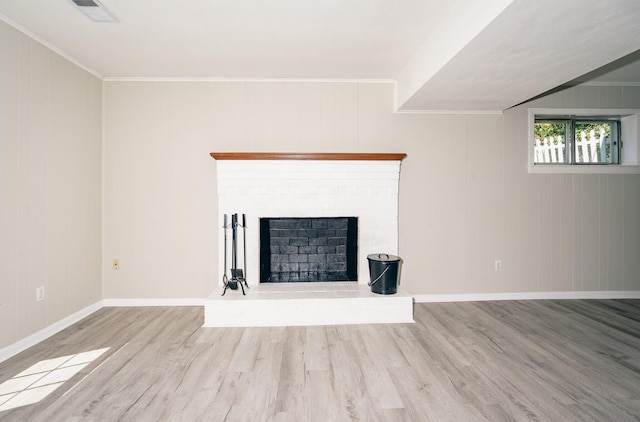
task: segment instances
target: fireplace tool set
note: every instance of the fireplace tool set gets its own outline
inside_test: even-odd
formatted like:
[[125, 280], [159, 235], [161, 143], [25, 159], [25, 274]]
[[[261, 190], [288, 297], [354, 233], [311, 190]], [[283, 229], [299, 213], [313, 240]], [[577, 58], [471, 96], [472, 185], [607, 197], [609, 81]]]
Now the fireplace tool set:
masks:
[[[238, 214], [231, 214], [231, 224], [227, 226], [227, 214], [224, 214], [224, 268], [223, 281], [224, 287], [222, 297], [226, 293], [227, 289], [237, 290], [239, 284], [244, 295], [246, 295], [245, 288], [249, 288], [244, 274], [246, 267], [246, 216], [242, 213], [242, 225], [238, 221]], [[227, 276], [227, 228], [231, 228], [232, 237], [231, 244], [231, 280]], [[243, 268], [238, 268], [237, 262], [238, 254], [238, 227], [242, 228], [242, 241], [243, 249], [242, 254]]]

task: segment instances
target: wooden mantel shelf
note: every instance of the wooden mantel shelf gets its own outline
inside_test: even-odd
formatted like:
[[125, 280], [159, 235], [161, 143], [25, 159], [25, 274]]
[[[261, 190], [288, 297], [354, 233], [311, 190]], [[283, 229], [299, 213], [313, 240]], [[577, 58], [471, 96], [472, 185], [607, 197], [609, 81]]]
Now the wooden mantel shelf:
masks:
[[217, 160], [343, 160], [366, 161], [400, 161], [406, 158], [407, 154], [401, 153], [296, 153], [262, 152], [211, 152], [210, 155]]

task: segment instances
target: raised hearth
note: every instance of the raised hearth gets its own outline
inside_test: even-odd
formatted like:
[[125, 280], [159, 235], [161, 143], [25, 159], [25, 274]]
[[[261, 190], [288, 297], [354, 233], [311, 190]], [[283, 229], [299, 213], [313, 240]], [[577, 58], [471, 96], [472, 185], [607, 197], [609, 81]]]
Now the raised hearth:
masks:
[[320, 282], [318, 283], [262, 283], [247, 290], [246, 297], [237, 292], [229, 292], [224, 296], [220, 296], [221, 290], [216, 291], [206, 300], [204, 320], [204, 327], [251, 327], [352, 324], [381, 323], [413, 323], [413, 298], [405, 292], [401, 291], [393, 295], [380, 295], [371, 292], [368, 286], [356, 283]]

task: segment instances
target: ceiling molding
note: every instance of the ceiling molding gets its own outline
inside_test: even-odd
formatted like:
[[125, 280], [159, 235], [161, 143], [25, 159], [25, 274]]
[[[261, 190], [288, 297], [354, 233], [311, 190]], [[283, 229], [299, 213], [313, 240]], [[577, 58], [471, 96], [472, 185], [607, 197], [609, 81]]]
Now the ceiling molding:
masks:
[[84, 70], [99, 79], [104, 81], [104, 76], [93, 69], [86, 66], [77, 60], [55, 46], [46, 41], [39, 36], [18, 23], [14, 21], [0, 12], [0, 20], [27, 36], [36, 42], [42, 45], [78, 67]]
[[238, 78], [216, 77], [104, 77], [103, 80], [107, 82], [256, 82], [279, 83], [356, 83], [379, 84], [395, 84], [395, 80], [389, 79], [368, 79], [316, 78]]
[[394, 110], [395, 114], [415, 114], [438, 115], [502, 115], [504, 110]]

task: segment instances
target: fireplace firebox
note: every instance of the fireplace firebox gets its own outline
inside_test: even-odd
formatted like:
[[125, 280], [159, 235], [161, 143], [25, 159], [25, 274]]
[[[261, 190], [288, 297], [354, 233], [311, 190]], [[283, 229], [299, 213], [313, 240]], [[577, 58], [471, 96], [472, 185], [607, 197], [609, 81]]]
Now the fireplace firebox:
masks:
[[280, 283], [278, 282], [357, 281], [358, 217], [280, 218], [260, 218], [260, 282]]

